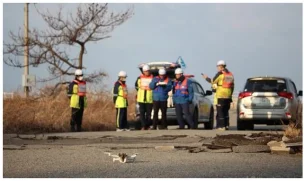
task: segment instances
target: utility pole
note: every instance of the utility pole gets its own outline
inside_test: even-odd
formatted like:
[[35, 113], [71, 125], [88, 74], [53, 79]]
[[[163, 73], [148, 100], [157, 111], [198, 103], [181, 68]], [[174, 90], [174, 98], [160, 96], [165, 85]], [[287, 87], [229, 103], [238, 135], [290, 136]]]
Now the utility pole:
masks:
[[[29, 24], [28, 11], [29, 3], [25, 3], [24, 14], [25, 12], [25, 17], [24, 22], [25, 20], [24, 27], [25, 32], [24, 39], [25, 44], [24, 51], [24, 66], [25, 64], [24, 71], [25, 80], [27, 83], [27, 77], [29, 74], [29, 51], [28, 44], [29, 46], [28, 37], [28, 22]], [[29, 86], [27, 85], [26, 84], [24, 88], [26, 99], [29, 95]]]

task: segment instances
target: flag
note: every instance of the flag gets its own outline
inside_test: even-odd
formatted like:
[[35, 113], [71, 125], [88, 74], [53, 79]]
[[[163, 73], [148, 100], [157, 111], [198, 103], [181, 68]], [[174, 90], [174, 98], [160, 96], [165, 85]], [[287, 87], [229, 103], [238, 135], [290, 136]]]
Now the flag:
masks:
[[181, 56], [179, 56], [176, 62], [177, 64], [181, 65], [182, 70], [183, 69], [186, 69], [186, 65], [184, 61]]

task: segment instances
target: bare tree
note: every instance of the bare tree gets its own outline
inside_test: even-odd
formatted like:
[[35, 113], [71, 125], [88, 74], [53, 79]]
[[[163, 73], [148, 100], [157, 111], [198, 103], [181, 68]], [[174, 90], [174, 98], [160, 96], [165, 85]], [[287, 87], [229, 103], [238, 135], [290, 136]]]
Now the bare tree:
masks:
[[[29, 47], [29, 66], [33, 66], [36, 67], [43, 64], [48, 65], [49, 77], [41, 79], [40, 81], [44, 82], [57, 79], [61, 76], [68, 75], [74, 75], [74, 69], [84, 69], [83, 56], [86, 52], [86, 46], [88, 42], [96, 42], [110, 37], [110, 33], [117, 27], [133, 16], [133, 8], [129, 8], [123, 12], [117, 13], [109, 12], [108, 8], [108, 4], [99, 4], [93, 3], [91, 4], [79, 4], [76, 13], [70, 13], [68, 17], [63, 17], [62, 7], [60, 7], [58, 12], [54, 15], [47, 10], [47, 12], [40, 12], [36, 5], [35, 6], [38, 13], [48, 25], [48, 28], [44, 30], [33, 29], [29, 29], [28, 45]], [[25, 66], [17, 57], [24, 57], [24, 47], [26, 44], [22, 33], [14, 34], [11, 30], [10, 36], [12, 43], [4, 44], [4, 55], [5, 53], [4, 63], [10, 66], [21, 68]], [[107, 74], [101, 70], [90, 73], [87, 77], [87, 81], [92, 82], [97, 81]], [[72, 57], [66, 50], [67, 47], [75, 47], [79, 48], [79, 53], [77, 57]], [[55, 87], [59, 85], [65, 82], [59, 82]]]

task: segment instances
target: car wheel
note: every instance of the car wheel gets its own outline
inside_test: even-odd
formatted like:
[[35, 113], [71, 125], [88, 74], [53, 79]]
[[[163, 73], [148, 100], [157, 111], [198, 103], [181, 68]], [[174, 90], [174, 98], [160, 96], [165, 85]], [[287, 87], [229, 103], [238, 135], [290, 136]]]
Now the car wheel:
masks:
[[205, 129], [212, 130], [214, 125], [214, 110], [212, 107], [210, 111], [209, 122], [205, 123], [204, 122], [205, 128]]
[[196, 107], [194, 110], [193, 116], [194, 126], [195, 130], [196, 129], [198, 128], [198, 111]]
[[252, 130], [254, 129], [254, 125], [252, 121], [249, 121], [245, 120], [247, 121], [240, 120], [238, 117], [237, 120], [237, 130]]

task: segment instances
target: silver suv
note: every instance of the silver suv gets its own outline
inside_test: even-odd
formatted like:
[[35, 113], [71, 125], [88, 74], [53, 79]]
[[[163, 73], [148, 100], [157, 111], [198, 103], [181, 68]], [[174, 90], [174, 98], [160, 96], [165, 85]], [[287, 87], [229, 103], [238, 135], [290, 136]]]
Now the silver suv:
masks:
[[[184, 74], [184, 76], [189, 78], [193, 82], [194, 96], [192, 103], [190, 107], [190, 111], [193, 115], [194, 123], [197, 128], [199, 123], [204, 123], [205, 129], [213, 129], [214, 119], [214, 111], [212, 102], [206, 96], [212, 95], [212, 91], [207, 90], [206, 93], [198, 82], [193, 79], [193, 75]], [[175, 68], [181, 68], [179, 64], [168, 62], [152, 62], [148, 63], [144, 63], [150, 65], [150, 70], [153, 76], [158, 76], [158, 72], [159, 68], [165, 68], [167, 76], [173, 80], [175, 80]], [[172, 98], [172, 92], [169, 92], [168, 104], [167, 113], [167, 125], [178, 125], [175, 109]], [[135, 123], [130, 122], [128, 123], [135, 124], [135, 129], [140, 129], [141, 125], [139, 115], [140, 115], [138, 102], [136, 104], [136, 118]], [[142, 73], [142, 66], [145, 64], [142, 64], [138, 67]], [[158, 113], [158, 118], [161, 119], [161, 110]], [[152, 120], [153, 118], [154, 111], [152, 111], [151, 118]]]
[[246, 130], [244, 129], [253, 130], [254, 128], [254, 124], [265, 124], [269, 125], [282, 124], [282, 123], [287, 124], [291, 120], [296, 120], [297, 109], [300, 101], [300, 96], [302, 96], [302, 91], [297, 92], [296, 86], [292, 80], [288, 78], [278, 77], [270, 77], [266, 76], [264, 77], [255, 77], [247, 79], [247, 81], [243, 90], [238, 96], [237, 111], [237, 129], [240, 130]]

